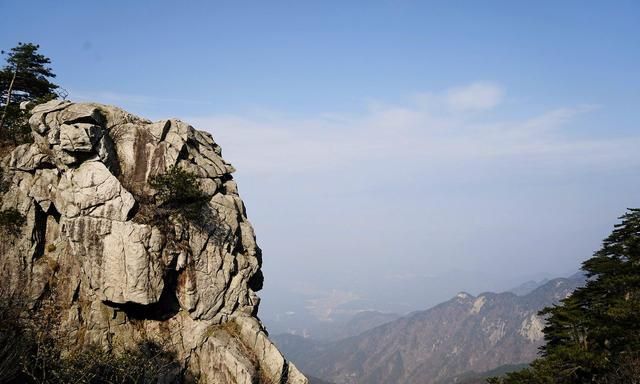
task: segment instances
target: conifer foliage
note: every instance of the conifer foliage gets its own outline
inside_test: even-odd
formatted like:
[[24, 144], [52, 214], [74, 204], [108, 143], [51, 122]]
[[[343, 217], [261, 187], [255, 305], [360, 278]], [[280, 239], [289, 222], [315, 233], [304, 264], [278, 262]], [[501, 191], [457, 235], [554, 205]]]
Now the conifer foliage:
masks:
[[51, 63], [50, 59], [38, 52], [39, 45], [28, 43], [19, 43], [8, 52], [0, 52], [7, 55], [6, 64], [0, 71], [0, 105], [2, 109], [0, 117], [0, 139], [11, 139], [17, 144], [29, 139], [29, 131], [27, 123], [27, 112], [20, 109], [20, 103], [26, 101], [33, 101], [37, 104], [58, 97], [56, 91], [60, 88], [49, 80], [56, 76], [48, 65]]
[[[8, 52], [0, 51], [2, 55], [6, 54], [6, 64], [0, 71], [0, 157], [5, 155], [18, 145], [32, 141], [31, 130], [28, 123], [29, 113], [28, 108], [21, 108], [20, 103], [28, 101], [38, 104], [58, 97], [56, 91], [60, 88], [49, 80], [56, 77], [49, 65], [51, 60], [38, 52], [39, 45], [28, 43], [19, 43]], [[18, 236], [25, 222], [25, 218], [16, 208], [8, 208], [0, 211], [0, 235]], [[4, 171], [0, 168], [0, 206], [1, 208], [3, 195], [7, 192], [9, 184], [5, 177]]]
[[156, 175], [151, 178], [149, 182], [150, 186], [157, 190], [156, 200], [160, 204], [156, 209], [156, 215], [161, 217], [165, 214], [176, 213], [181, 217], [192, 222], [202, 219], [208, 197], [202, 190], [198, 179], [196, 175], [175, 165], [168, 169], [165, 173]]
[[616, 226], [610, 236], [605, 239], [602, 247], [594, 256], [583, 263], [582, 268], [588, 278], [587, 284], [557, 305], [543, 310], [541, 314], [548, 317], [544, 331], [546, 344], [541, 348], [542, 355], [528, 369], [508, 374], [504, 377], [489, 379], [489, 383], [497, 384], [584, 383], [619, 384], [640, 384], [640, 209], [630, 209]]
[[[0, 73], [0, 80], [2, 85], [3, 93], [0, 99], [3, 105], [12, 102], [18, 103], [44, 97], [55, 97], [55, 91], [58, 87], [48, 79], [57, 77], [49, 66], [51, 60], [38, 52], [39, 45], [28, 43], [19, 43], [16, 47], [11, 48], [6, 61], [6, 65]], [[8, 101], [9, 96], [7, 92], [12, 79], [13, 79], [12, 93]]]

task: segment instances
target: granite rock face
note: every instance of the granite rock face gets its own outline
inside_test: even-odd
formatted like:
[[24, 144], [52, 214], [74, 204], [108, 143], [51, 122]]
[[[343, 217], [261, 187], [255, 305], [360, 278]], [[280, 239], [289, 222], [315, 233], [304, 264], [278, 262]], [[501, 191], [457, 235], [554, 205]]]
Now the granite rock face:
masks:
[[[256, 317], [259, 299], [255, 292], [262, 288], [261, 254], [231, 173], [235, 170], [221, 156], [221, 150], [210, 135], [178, 120], [151, 122], [111, 106], [63, 101], [52, 101], [33, 108], [30, 121], [35, 143], [18, 146], [1, 164], [10, 187], [2, 199], [3, 209], [15, 208], [28, 218], [21, 235], [2, 238], [0, 245], [0, 294], [4, 300], [19, 299], [36, 309], [44, 299], [55, 297], [59, 326], [70, 345], [98, 345], [115, 350], [144, 339], [151, 339], [171, 348], [182, 362], [182, 369], [205, 383], [307, 383], [307, 379], [285, 359], [268, 338], [263, 326]], [[173, 165], [197, 175], [202, 190], [207, 196], [206, 210], [211, 219], [204, 223], [193, 223], [171, 216], [162, 224], [142, 220], [144, 207], [156, 192], [148, 183], [151, 177], [167, 172]]]

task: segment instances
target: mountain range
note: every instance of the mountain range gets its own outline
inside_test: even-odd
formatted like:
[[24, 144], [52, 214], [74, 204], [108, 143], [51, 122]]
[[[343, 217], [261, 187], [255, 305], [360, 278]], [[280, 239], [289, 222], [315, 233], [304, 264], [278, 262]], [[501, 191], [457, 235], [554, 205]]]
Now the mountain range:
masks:
[[414, 312], [373, 328], [367, 329], [362, 319], [375, 314], [371, 313], [361, 315], [362, 332], [356, 335], [335, 341], [323, 342], [294, 335], [277, 335], [272, 338], [286, 356], [307, 374], [325, 381], [340, 384], [395, 384], [473, 382], [475, 377], [482, 377], [484, 371], [516, 369], [534, 360], [543, 341], [544, 319], [538, 316], [538, 311], [567, 297], [576, 288], [585, 283], [584, 275], [577, 274], [567, 278], [558, 278], [543, 282], [538, 287], [523, 295], [517, 295], [512, 292], [494, 293], [488, 292], [474, 296], [462, 291], [451, 299], [427, 310]]

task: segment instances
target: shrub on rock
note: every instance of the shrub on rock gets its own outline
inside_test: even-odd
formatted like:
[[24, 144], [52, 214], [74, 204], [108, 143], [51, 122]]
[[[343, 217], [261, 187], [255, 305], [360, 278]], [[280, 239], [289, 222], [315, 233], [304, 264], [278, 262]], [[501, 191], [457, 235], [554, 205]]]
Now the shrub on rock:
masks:
[[197, 176], [194, 174], [174, 165], [166, 173], [157, 175], [151, 178], [150, 183], [151, 187], [157, 190], [156, 199], [160, 207], [176, 212], [185, 218], [190, 219], [195, 219], [202, 209], [208, 198], [208, 197], [201, 189]]

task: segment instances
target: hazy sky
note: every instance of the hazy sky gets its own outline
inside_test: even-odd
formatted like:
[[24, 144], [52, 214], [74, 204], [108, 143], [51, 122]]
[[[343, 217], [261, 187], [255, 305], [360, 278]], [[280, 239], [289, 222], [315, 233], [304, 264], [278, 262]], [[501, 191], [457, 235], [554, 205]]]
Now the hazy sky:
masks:
[[40, 43], [42, 53], [52, 58], [57, 82], [69, 91], [70, 99], [115, 104], [151, 119], [177, 117], [212, 133], [222, 147], [225, 158], [236, 166], [240, 190], [264, 253], [265, 286], [261, 311], [267, 322], [286, 312], [306, 311], [319, 318], [331, 318], [337, 308], [373, 308], [402, 311], [424, 308], [460, 290], [504, 289], [527, 278], [571, 273], [597, 248], [626, 207], [640, 207], [640, 2], [634, 1], [440, 1], [184, 1], [0, 1], [0, 47], [6, 50], [20, 41]]

